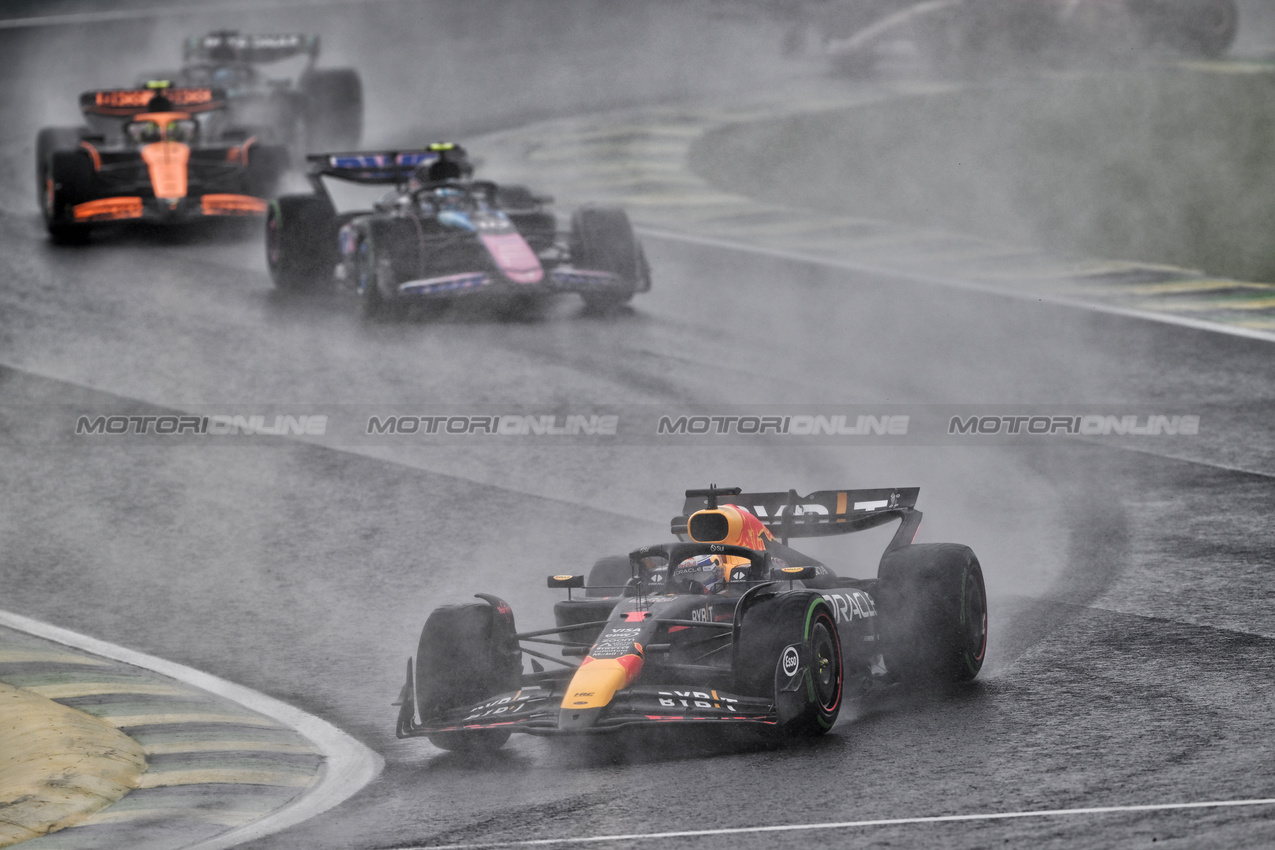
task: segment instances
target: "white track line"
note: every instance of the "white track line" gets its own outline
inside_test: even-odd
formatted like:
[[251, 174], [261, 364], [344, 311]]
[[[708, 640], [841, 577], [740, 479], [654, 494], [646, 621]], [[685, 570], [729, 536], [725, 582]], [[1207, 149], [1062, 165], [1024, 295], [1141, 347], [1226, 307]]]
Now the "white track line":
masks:
[[1197, 809], [1275, 806], [1275, 798], [1246, 800], [1136, 805], [999, 813], [990, 813], [852, 821], [841, 822], [677, 831], [654, 833], [523, 840], [519, 841], [432, 845], [416, 845], [399, 847], [394, 850], [479, 850], [483, 848], [521, 847], [614, 842], [652, 841], [674, 838], [700, 838], [731, 835], [859, 829], [867, 827], [916, 825], [922, 824], [976, 822], [1016, 819], [1175, 811]]
[[318, 784], [295, 801], [258, 820], [191, 846], [186, 850], [220, 850], [269, 835], [302, 822], [342, 803], [381, 773], [385, 763], [380, 756], [338, 728], [281, 701], [190, 667], [141, 653], [9, 612], [0, 611], [0, 625], [103, 657], [149, 670], [215, 694], [275, 720], [296, 731], [310, 741], [325, 758]]
[[1037, 291], [1017, 291], [996, 285], [867, 263], [813, 256], [800, 252], [749, 244], [724, 238], [696, 236], [641, 226], [638, 231], [653, 238], [731, 250], [785, 260], [895, 278], [950, 288], [1024, 300], [1049, 303], [1084, 310], [1150, 321], [1275, 343], [1275, 332], [1250, 329], [1218, 322], [1181, 317], [1152, 311], [1119, 307]]

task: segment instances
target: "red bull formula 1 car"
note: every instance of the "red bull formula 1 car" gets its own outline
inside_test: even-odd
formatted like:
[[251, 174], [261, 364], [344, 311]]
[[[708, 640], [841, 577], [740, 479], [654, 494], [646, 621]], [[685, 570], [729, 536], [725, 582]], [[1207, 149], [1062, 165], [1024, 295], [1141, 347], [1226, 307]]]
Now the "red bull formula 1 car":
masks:
[[[437, 608], [427, 619], [400, 695], [397, 736], [422, 736], [446, 750], [499, 748], [514, 731], [543, 736], [578, 736], [652, 727], [737, 729], [783, 736], [818, 736], [834, 726], [843, 701], [898, 682], [971, 681], [980, 670], [986, 649], [987, 605], [981, 568], [972, 550], [959, 544], [912, 544], [920, 522], [916, 488], [742, 494], [739, 489], [688, 490], [683, 513], [671, 525], [679, 541], [638, 548], [625, 557], [603, 558], [588, 575], [551, 576], [549, 586], [567, 589], [567, 597], [554, 605], [555, 627], [519, 633], [509, 604], [494, 596], [478, 593], [479, 602]], [[850, 578], [788, 546], [789, 539], [850, 533], [899, 521], [873, 578]]]
[[172, 87], [163, 81], [140, 88], [88, 91], [80, 97], [80, 106], [87, 126], [40, 129], [36, 147], [37, 195], [49, 233], [56, 243], [86, 242], [92, 226], [110, 222], [139, 221], [168, 224], [210, 218], [264, 216], [267, 202], [290, 159], [284, 146], [267, 144], [229, 123], [224, 92], [213, 87]]
[[[612, 308], [651, 288], [649, 266], [625, 211], [611, 207], [584, 207], [573, 213], [568, 230], [560, 231], [555, 215], [547, 208], [553, 199], [536, 195], [525, 187], [472, 179], [472, 169], [462, 147], [448, 143], [419, 150], [310, 155], [311, 193], [282, 196], [271, 204], [267, 220], [267, 261], [275, 286], [288, 290], [329, 289], [336, 280], [360, 298], [365, 317], [391, 315], [411, 304], [440, 304], [458, 297], [484, 296], [517, 300], [562, 293], [578, 293], [592, 309]], [[326, 180], [388, 188], [371, 209], [338, 212]]]

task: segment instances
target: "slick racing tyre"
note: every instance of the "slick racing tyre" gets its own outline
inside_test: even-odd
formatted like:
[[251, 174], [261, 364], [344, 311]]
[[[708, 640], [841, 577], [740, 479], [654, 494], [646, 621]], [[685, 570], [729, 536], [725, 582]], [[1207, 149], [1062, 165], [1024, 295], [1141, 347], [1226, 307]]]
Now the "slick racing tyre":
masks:
[[833, 610], [825, 598], [818, 593], [795, 591], [764, 597], [744, 609], [732, 660], [736, 690], [743, 695], [774, 698], [777, 710], [779, 731], [788, 736], [816, 736], [827, 732], [835, 723], [840, 709], [843, 681], [842, 652]]
[[[424, 723], [439, 720], [450, 710], [476, 704], [487, 698], [519, 688], [522, 668], [521, 654], [516, 638], [512, 611], [506, 603], [493, 597], [484, 597], [487, 601], [441, 607], [432, 612], [424, 625], [417, 648], [414, 673], [416, 706]], [[511, 734], [508, 730], [467, 730], [434, 733], [427, 736], [434, 745], [447, 750], [468, 751], [494, 750], [502, 746]]]
[[885, 555], [880, 565], [876, 599], [882, 651], [887, 669], [905, 679], [924, 682], [961, 682], [971, 680], [978, 674], [984, 660], [987, 632], [987, 611], [985, 587], [979, 562], [970, 548], [957, 544], [923, 544], [907, 546]]
[[285, 195], [269, 203], [266, 221], [266, 246], [267, 262], [272, 280], [277, 288], [287, 291], [307, 291], [331, 282], [337, 259], [336, 218], [330, 203], [326, 199], [313, 195]]
[[45, 184], [46, 188], [42, 200], [42, 207], [47, 229], [55, 244], [84, 244], [89, 239], [89, 225], [74, 221], [74, 206], [92, 199], [94, 178], [93, 162], [86, 151], [80, 149], [64, 150], [53, 151], [49, 158], [49, 166]]
[[622, 290], [593, 293], [582, 293], [587, 309], [598, 311], [610, 310], [630, 300], [635, 292], [650, 289], [650, 276], [644, 253], [625, 211], [619, 208], [601, 207], [586, 207], [575, 212], [571, 219], [569, 242], [572, 264], [579, 269], [610, 272], [619, 277], [623, 285]]
[[597, 597], [612, 597], [622, 595], [625, 587], [633, 572], [628, 556], [609, 556], [597, 560], [588, 573], [585, 589], [586, 596]]
[[322, 151], [352, 150], [357, 147], [362, 135], [364, 106], [361, 80], [356, 70], [347, 68], [313, 71], [302, 79], [301, 88], [307, 97], [306, 118], [308, 144], [311, 150]]
[[79, 143], [86, 129], [61, 127], [49, 127], [40, 129], [37, 135], [35, 161], [37, 203], [43, 208], [48, 189], [47, 185], [52, 154], [56, 151], [66, 151], [78, 149]]

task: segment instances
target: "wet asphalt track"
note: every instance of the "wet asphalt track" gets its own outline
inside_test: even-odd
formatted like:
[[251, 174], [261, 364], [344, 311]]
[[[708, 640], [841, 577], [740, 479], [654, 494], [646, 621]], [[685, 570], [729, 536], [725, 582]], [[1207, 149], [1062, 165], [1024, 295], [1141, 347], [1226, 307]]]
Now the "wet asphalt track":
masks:
[[[1272, 372], [1270, 344], [648, 239], [657, 289], [614, 318], [583, 316], [574, 300], [553, 304], [530, 320], [465, 309], [436, 321], [367, 326], [340, 300], [298, 303], [271, 293], [256, 234], [121, 235], [78, 250], [55, 250], [44, 241], [30, 196], [30, 143], [54, 93], [69, 99], [93, 82], [94, 62], [118, 70], [121, 54], [78, 54], [76, 75], [47, 90], [53, 52], [88, 36], [41, 30], [5, 54], [0, 276], [0, 560], [5, 608], [212, 672], [302, 707], [349, 731], [386, 757], [386, 773], [342, 808], [251, 846], [385, 848], [1275, 797], [1272, 578]], [[847, 714], [831, 736], [794, 748], [647, 746], [583, 752], [519, 738], [490, 759], [461, 758], [393, 737], [393, 698], [427, 610], [482, 589], [506, 597], [523, 626], [543, 625], [553, 598], [543, 577], [663, 536], [683, 488], [712, 482], [758, 488], [921, 485], [922, 541], [966, 541], [981, 555], [993, 598], [990, 661], [976, 686], [952, 695], [896, 694]], [[68, 410], [366, 404], [542, 405], [739, 403], [978, 404], [1128, 404], [1202, 413], [1203, 438], [1129, 450], [1058, 441], [1027, 446], [775, 447], [596, 446], [441, 449], [384, 445], [351, 450], [292, 442], [242, 447], [75, 440], [58, 431]], [[878, 826], [662, 839], [673, 846], [762, 848], [826, 841], [855, 846], [1267, 846], [1275, 835], [1275, 805]], [[597, 68], [587, 88], [556, 67], [545, 113], [641, 101], [650, 89], [681, 96], [775, 84], [841, 85], [805, 65], [759, 67], [728, 48], [772, 46], [770, 31], [712, 5], [723, 41], [707, 40], [710, 72], [675, 50], [655, 70], [629, 66], [598, 46], [572, 55], [573, 73]], [[421, 82], [407, 116], [370, 97], [388, 141], [485, 129], [537, 113], [494, 72], [475, 72], [466, 93]], [[602, 45], [677, 38], [680, 29], [649, 12], [593, 17], [588, 33]], [[435, 18], [427, 53], [450, 69], [476, 57], [480, 15]], [[112, 28], [96, 34], [166, 52], [185, 27]], [[528, 58], [562, 55], [580, 36], [551, 26]], [[368, 82], [386, 74], [395, 47], [359, 58]], [[345, 30], [354, 51], [374, 46], [375, 34]], [[854, 549], [846, 572], [872, 572], [872, 562]], [[316, 11], [297, 28], [331, 26], [330, 13]]]

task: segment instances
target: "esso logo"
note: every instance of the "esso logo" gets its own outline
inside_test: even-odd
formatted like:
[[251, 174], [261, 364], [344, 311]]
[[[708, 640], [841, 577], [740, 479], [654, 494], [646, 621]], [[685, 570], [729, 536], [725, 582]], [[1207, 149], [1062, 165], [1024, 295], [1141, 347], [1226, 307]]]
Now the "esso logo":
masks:
[[574, 576], [568, 575], [556, 575], [552, 578], [557, 581], [565, 581], [569, 580]]
[[800, 661], [799, 654], [795, 646], [786, 647], [781, 658], [781, 666], [785, 675], [790, 676], [794, 676], [797, 672], [800, 666]]

